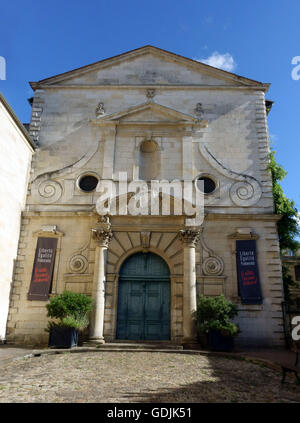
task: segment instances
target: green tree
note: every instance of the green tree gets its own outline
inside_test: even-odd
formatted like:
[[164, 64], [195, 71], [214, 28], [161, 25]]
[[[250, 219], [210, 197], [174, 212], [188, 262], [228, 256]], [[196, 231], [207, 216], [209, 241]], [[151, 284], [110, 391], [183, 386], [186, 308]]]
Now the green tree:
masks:
[[[273, 187], [273, 193], [275, 213], [281, 216], [281, 218], [277, 223], [278, 233], [279, 237], [280, 251], [281, 255], [285, 253], [289, 250], [296, 254], [299, 244], [295, 237], [300, 234], [297, 218], [298, 218], [298, 211], [293, 200], [286, 197], [280, 184], [287, 174], [287, 173], [281, 165], [277, 163], [275, 157], [276, 151], [272, 150], [270, 154], [270, 159], [269, 168], [271, 171]], [[283, 264], [282, 266], [284, 293], [286, 302], [290, 302], [290, 286], [298, 286], [294, 282], [288, 271], [287, 266]]]

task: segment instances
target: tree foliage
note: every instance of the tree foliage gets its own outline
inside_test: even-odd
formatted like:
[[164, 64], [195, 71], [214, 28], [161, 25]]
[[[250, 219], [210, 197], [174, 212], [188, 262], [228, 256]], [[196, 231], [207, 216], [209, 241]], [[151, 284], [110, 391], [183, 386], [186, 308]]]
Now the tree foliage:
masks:
[[[269, 167], [272, 176], [274, 205], [275, 213], [281, 216], [281, 218], [277, 223], [281, 256], [289, 250], [296, 254], [299, 247], [299, 244], [295, 237], [300, 234], [298, 223], [298, 211], [293, 200], [286, 197], [280, 184], [287, 174], [287, 173], [281, 165], [277, 163], [275, 157], [276, 151], [272, 150], [270, 154], [270, 160]], [[282, 269], [283, 276], [284, 292], [286, 301], [290, 301], [290, 286], [298, 286], [294, 282], [288, 271], [287, 266], [283, 264]]]

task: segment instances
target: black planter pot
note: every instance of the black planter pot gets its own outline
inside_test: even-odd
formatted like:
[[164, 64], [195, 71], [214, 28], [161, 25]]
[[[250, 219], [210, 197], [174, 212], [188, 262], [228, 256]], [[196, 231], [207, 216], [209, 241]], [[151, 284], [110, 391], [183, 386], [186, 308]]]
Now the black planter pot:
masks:
[[228, 352], [233, 350], [234, 348], [234, 337], [232, 336], [224, 336], [220, 331], [214, 330], [210, 330], [207, 336], [208, 340], [208, 345], [211, 350], [216, 351], [226, 351]]
[[198, 333], [197, 336], [197, 341], [201, 346], [202, 349], [208, 349], [208, 338], [207, 334], [203, 333]]
[[48, 346], [52, 348], [71, 348], [78, 345], [78, 330], [74, 328], [64, 327], [53, 327], [50, 329], [49, 338], [49, 342]]

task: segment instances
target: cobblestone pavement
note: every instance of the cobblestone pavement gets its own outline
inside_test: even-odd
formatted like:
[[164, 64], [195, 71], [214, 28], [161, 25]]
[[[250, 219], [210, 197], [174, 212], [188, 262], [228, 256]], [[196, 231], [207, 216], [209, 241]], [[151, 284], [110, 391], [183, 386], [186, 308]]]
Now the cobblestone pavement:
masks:
[[6, 362], [11, 361], [12, 358], [15, 358], [24, 356], [28, 354], [32, 353], [32, 348], [19, 347], [3, 345], [0, 345], [0, 364]]
[[239, 360], [209, 356], [151, 352], [107, 352], [103, 351], [74, 354], [67, 352], [56, 355], [43, 355], [39, 357], [17, 359], [1, 365], [0, 374], [0, 402], [117, 402], [274, 402], [300, 402], [300, 385], [296, 383], [293, 377], [287, 377], [287, 382], [282, 386], [280, 382], [281, 378], [280, 373], [263, 366]]

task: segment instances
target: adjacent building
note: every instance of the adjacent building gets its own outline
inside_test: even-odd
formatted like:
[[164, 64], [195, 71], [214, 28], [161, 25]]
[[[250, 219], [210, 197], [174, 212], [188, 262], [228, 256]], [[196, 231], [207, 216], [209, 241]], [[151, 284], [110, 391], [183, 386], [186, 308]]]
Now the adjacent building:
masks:
[[294, 253], [288, 251], [283, 255], [282, 260], [283, 264], [287, 266], [289, 270], [289, 273], [291, 276], [295, 285], [291, 287], [290, 288], [291, 299], [294, 305], [297, 306], [297, 309], [300, 310], [300, 244], [298, 250], [295, 255]]
[[[31, 158], [34, 151], [34, 145], [26, 130], [14, 113], [4, 97], [0, 93], [0, 149], [1, 153], [0, 176], [0, 248], [1, 248], [0, 261], [0, 342], [5, 340], [6, 326], [9, 304], [9, 299], [15, 263], [18, 258], [18, 248], [21, 220], [21, 213], [25, 207], [26, 196], [30, 170]], [[16, 281], [14, 287], [17, 287], [18, 283]]]

